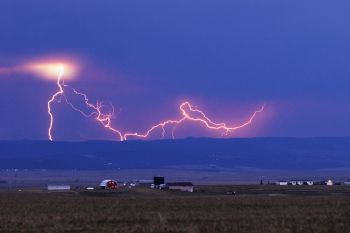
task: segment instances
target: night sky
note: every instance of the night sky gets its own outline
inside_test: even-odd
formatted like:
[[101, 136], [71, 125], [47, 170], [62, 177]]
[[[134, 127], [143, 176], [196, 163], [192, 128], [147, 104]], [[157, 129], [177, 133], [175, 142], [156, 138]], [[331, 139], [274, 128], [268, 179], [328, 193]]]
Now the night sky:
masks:
[[[350, 136], [350, 1], [240, 0], [191, 1], [185, 0], [168, 1], [142, 0], [129, 1], [109, 0], [62, 0], [58, 1], [36, 0], [0, 0], [0, 67], [8, 69], [33, 59], [57, 58], [74, 60], [80, 66], [80, 72], [66, 82], [87, 94], [92, 102], [99, 100], [113, 104], [116, 110], [112, 125], [123, 131], [144, 131], [152, 125], [168, 118], [178, 118], [180, 102], [187, 100], [207, 113], [213, 120], [234, 125], [243, 122], [258, 108], [265, 103], [265, 111], [256, 117], [251, 125], [228, 136], [237, 137], [293, 136], [298, 137], [321, 136]], [[0, 74], [0, 139], [47, 139], [47, 129], [49, 122], [46, 103], [57, 89], [55, 80], [45, 80], [32, 73], [13, 72]], [[92, 118], [86, 119], [61, 102], [53, 104], [53, 111], [55, 116], [54, 133], [56, 140], [118, 139], [105, 129]], [[177, 137], [221, 137], [222, 132], [213, 132], [193, 123], [186, 123], [176, 129]], [[157, 132], [150, 139], [159, 138], [161, 132]]]

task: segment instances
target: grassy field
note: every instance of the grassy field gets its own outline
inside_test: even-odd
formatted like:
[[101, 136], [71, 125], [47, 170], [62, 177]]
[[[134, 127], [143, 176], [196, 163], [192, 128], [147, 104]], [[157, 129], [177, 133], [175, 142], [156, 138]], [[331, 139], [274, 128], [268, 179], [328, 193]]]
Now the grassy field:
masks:
[[[281, 190], [281, 187], [271, 186], [202, 186], [199, 191], [194, 194], [154, 190], [143, 188], [118, 190], [117, 192], [103, 192], [99, 191], [89, 192], [51, 193], [36, 190], [19, 192], [4, 191], [0, 192], [0, 232], [209, 232], [266, 232], [270, 233], [305, 232], [350, 232], [350, 194], [348, 197], [348, 188], [334, 187], [333, 191], [326, 187], [307, 187], [306, 190], [319, 190], [310, 192], [318, 195], [301, 195], [306, 189], [288, 187]], [[239, 195], [233, 196], [223, 195], [228, 190], [236, 190]], [[324, 189], [325, 195], [318, 194]]]

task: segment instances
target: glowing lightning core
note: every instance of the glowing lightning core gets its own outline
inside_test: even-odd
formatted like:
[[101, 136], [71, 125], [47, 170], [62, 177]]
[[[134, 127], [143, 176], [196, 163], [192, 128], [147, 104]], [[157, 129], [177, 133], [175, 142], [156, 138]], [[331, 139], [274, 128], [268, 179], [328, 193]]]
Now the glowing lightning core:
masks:
[[253, 113], [248, 119], [248, 120], [236, 126], [229, 126], [225, 123], [217, 123], [213, 121], [201, 110], [191, 105], [191, 102], [183, 102], [179, 107], [182, 117], [176, 120], [166, 120], [158, 124], [152, 126], [144, 133], [129, 133], [129, 132], [122, 134], [120, 130], [116, 129], [111, 126], [111, 122], [114, 115], [114, 109], [112, 106], [112, 112], [107, 114], [102, 112], [103, 103], [97, 101], [96, 105], [90, 103], [86, 94], [79, 92], [73, 88], [71, 88], [72, 92], [77, 96], [82, 97], [86, 106], [92, 112], [86, 113], [77, 107], [69, 100], [65, 94], [65, 88], [70, 87], [61, 80], [63, 75], [64, 69], [63, 65], [60, 65], [59, 74], [57, 81], [58, 90], [51, 98], [48, 102], [48, 113], [50, 117], [50, 122], [48, 132], [49, 140], [53, 140], [52, 132], [54, 119], [51, 106], [54, 101], [59, 97], [64, 98], [67, 104], [74, 110], [78, 112], [87, 118], [93, 117], [105, 128], [117, 134], [120, 140], [121, 141], [126, 140], [130, 137], [148, 138], [152, 132], [159, 128], [162, 129], [162, 137], [164, 138], [166, 130], [165, 127], [168, 125], [174, 125], [172, 135], [174, 139], [174, 130], [176, 126], [187, 120], [201, 123], [207, 128], [211, 130], [222, 131], [226, 135], [237, 130], [245, 127], [251, 124], [258, 113], [264, 112], [264, 105]]

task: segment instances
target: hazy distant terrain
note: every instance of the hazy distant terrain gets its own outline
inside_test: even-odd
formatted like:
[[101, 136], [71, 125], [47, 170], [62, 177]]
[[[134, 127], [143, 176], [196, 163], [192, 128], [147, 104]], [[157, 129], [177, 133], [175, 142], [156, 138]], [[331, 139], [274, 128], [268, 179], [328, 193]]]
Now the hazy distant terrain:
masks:
[[0, 169], [66, 169], [93, 170], [116, 169], [142, 169], [181, 168], [204, 170], [243, 169], [284, 170], [283, 171], [329, 169], [345, 169], [350, 168], [350, 137], [327, 137], [323, 138], [261, 138], [227, 139], [192, 138], [177, 140], [143, 141], [128, 141], [124, 142], [102, 141], [72, 142], [24, 141], [0, 141]]

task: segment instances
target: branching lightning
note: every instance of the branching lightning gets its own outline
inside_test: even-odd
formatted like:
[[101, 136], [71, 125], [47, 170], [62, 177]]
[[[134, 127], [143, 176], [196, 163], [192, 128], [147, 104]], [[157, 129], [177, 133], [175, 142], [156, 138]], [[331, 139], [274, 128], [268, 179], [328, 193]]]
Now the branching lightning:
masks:
[[111, 126], [111, 120], [114, 114], [114, 107], [112, 113], [105, 114], [100, 111], [103, 106], [101, 102], [99, 102], [95, 105], [90, 103], [88, 99], [86, 94], [79, 92], [72, 88], [73, 92], [77, 95], [83, 97], [85, 103], [88, 108], [94, 110], [89, 114], [87, 114], [80, 109], [75, 106], [70, 102], [65, 94], [64, 88], [69, 87], [61, 80], [63, 75], [64, 69], [63, 65], [60, 68], [60, 73], [57, 80], [58, 91], [54, 94], [48, 102], [47, 107], [48, 105], [48, 112], [50, 120], [48, 131], [48, 136], [50, 141], [53, 141], [52, 131], [53, 127], [54, 118], [51, 105], [58, 97], [64, 98], [65, 102], [74, 110], [80, 113], [87, 118], [94, 116], [96, 120], [109, 130], [114, 132], [119, 136], [121, 141], [123, 141], [123, 136], [121, 132]]
[[[182, 116], [177, 119], [169, 119], [152, 126], [143, 133], [133, 132], [134, 133], [129, 132], [123, 133], [112, 126], [112, 119], [114, 115], [114, 109], [112, 105], [112, 111], [108, 113], [102, 113], [103, 103], [98, 101], [94, 104], [91, 103], [85, 93], [80, 92], [73, 88], [65, 84], [62, 78], [64, 71], [64, 67], [62, 64], [59, 69], [59, 73], [56, 84], [58, 88], [57, 92], [52, 95], [47, 104], [48, 112], [50, 119], [48, 131], [48, 137], [52, 142], [53, 138], [52, 134], [54, 119], [54, 115], [52, 112], [52, 104], [60, 98], [65, 100], [65, 101], [73, 110], [78, 112], [86, 118], [92, 118], [92, 117], [106, 129], [116, 134], [121, 142], [130, 138], [148, 138], [152, 133], [158, 129], [162, 129], [162, 138], [164, 138], [166, 133], [166, 129], [168, 126], [172, 126], [172, 137], [175, 138], [174, 132], [176, 127], [186, 121], [198, 122], [209, 130], [220, 131], [225, 135], [250, 125], [258, 114], [264, 111], [265, 106], [263, 105], [252, 114], [249, 117], [245, 122], [235, 126], [231, 126], [224, 122], [220, 123], [215, 122], [208, 117], [203, 111], [194, 106], [188, 101], [181, 103], [179, 110]], [[87, 113], [72, 103], [67, 96], [65, 92], [68, 87], [75, 96], [82, 98], [84, 104], [90, 112]]]
[[89, 114], [87, 114], [83, 112], [83, 111], [76, 107], [65, 97], [66, 103], [74, 110], [80, 113], [85, 117], [88, 118], [94, 116], [97, 121], [104, 127], [109, 130], [115, 133], [119, 136], [121, 142], [124, 140], [124, 137], [120, 131], [116, 129], [111, 126], [111, 121], [114, 115], [114, 109], [112, 105], [112, 112], [106, 114], [102, 113], [102, 109], [103, 105], [101, 102], [97, 102], [96, 105], [90, 103], [88, 99], [86, 94], [77, 91], [73, 88], [72, 87], [73, 92], [77, 95], [83, 97], [85, 103], [88, 108], [94, 110]]
[[[225, 123], [216, 123], [209, 119], [204, 112], [195, 107], [191, 105], [191, 103], [186, 101], [180, 105], [179, 109], [182, 115], [181, 119], [175, 120], [167, 120], [158, 124], [153, 126], [149, 129], [144, 134], [136, 133], [124, 133], [124, 138], [126, 141], [128, 137], [132, 136], [141, 138], [145, 138], [149, 137], [152, 132], [160, 127], [162, 130], [162, 137], [164, 137], [165, 131], [165, 127], [168, 125], [174, 125], [175, 127], [185, 121], [185, 120], [198, 122], [203, 124], [207, 128], [211, 130], [222, 130], [226, 135], [231, 132], [233, 132], [246, 126], [252, 123], [256, 115], [264, 110], [264, 105], [253, 113], [246, 122], [236, 126], [229, 126]], [[200, 116], [192, 116], [193, 113], [196, 113]], [[174, 134], [172, 134], [172, 135], [174, 139]]]

